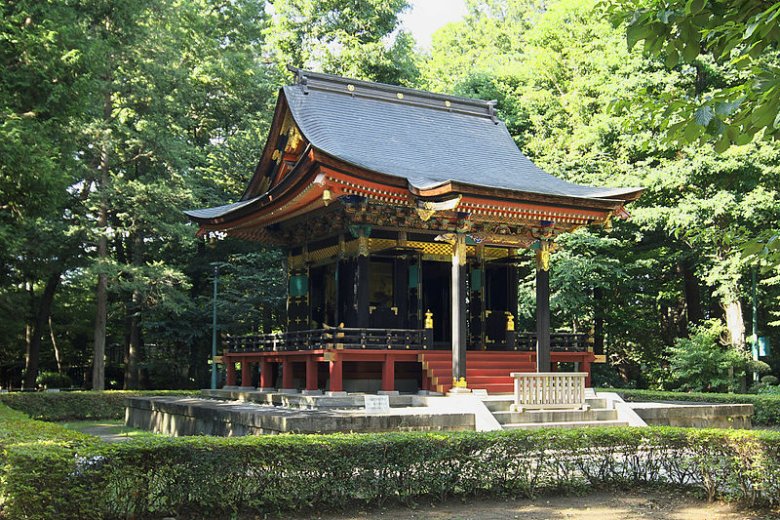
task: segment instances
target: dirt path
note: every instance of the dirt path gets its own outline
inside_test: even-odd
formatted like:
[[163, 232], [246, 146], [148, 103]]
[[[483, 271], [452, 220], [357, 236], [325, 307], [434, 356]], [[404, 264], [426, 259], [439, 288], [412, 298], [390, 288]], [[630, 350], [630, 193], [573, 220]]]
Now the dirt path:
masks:
[[656, 490], [645, 492], [611, 493], [599, 492], [580, 497], [574, 496], [546, 497], [530, 500], [477, 499], [464, 501], [451, 501], [436, 505], [420, 505], [416, 508], [396, 507], [379, 510], [357, 510], [353, 513], [325, 515], [305, 515], [300, 518], [316, 518], [324, 520], [359, 520], [381, 518], [396, 520], [426, 519], [435, 520], [567, 520], [571, 519], [594, 520], [723, 520], [780, 519], [778, 511], [748, 511], [731, 504], [719, 503], [708, 504], [692, 494], [676, 493]]

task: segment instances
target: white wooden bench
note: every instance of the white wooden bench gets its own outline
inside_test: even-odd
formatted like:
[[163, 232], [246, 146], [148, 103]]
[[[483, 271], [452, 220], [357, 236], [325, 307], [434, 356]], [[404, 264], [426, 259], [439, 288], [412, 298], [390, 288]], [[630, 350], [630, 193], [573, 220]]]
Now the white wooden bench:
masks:
[[527, 373], [510, 373], [514, 381], [514, 403], [512, 407], [512, 411], [522, 411], [526, 409], [587, 409], [585, 398], [585, 381], [588, 373], [580, 372], [569, 373], [561, 372], [531, 372]]

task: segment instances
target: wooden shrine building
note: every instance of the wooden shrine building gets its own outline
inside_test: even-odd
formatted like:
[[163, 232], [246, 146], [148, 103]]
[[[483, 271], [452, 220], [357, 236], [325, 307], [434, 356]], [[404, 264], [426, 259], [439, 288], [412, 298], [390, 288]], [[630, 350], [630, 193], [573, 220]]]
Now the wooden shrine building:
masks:
[[[595, 358], [584, 334], [550, 334], [549, 259], [556, 236], [582, 226], [607, 224], [612, 217], [626, 217], [624, 205], [640, 196], [641, 188], [600, 188], [574, 184], [546, 174], [522, 154], [495, 112], [495, 103], [349, 79], [295, 69], [296, 84], [281, 88], [269, 136], [259, 165], [240, 201], [223, 206], [187, 212], [205, 234], [215, 231], [285, 249], [288, 253], [287, 328], [279, 333], [227, 338], [223, 358], [227, 368], [227, 385], [237, 385], [236, 363], [241, 362], [241, 385], [290, 390], [319, 391], [392, 391], [485, 389], [492, 392], [512, 392], [509, 371], [549, 371], [558, 362], [575, 362], [586, 372]], [[516, 332], [519, 252], [529, 248], [536, 251], [536, 331]]]

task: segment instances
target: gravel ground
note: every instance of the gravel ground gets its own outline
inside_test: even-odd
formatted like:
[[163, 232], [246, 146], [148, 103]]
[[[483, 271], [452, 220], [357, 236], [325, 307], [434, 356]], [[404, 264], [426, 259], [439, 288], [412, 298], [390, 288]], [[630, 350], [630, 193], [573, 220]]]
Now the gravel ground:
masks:
[[438, 520], [545, 520], [549, 519], [618, 520], [723, 520], [780, 519], [780, 511], [752, 511], [741, 508], [737, 505], [720, 502], [708, 503], [691, 494], [653, 490], [645, 492], [632, 491], [627, 493], [597, 492], [582, 496], [564, 496], [544, 497], [531, 500], [475, 499], [463, 501], [450, 501], [438, 504], [421, 504], [414, 508], [398, 507], [376, 510], [357, 509], [353, 512], [327, 515], [310, 514], [297, 517], [327, 520], [361, 520], [379, 518], [398, 520], [425, 519]]

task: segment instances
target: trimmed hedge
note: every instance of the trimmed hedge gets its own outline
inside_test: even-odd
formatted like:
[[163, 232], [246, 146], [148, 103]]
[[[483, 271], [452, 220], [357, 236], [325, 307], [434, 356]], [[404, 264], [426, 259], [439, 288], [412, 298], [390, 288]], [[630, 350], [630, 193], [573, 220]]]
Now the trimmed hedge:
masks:
[[701, 402], [725, 404], [752, 404], [754, 408], [753, 422], [755, 425], [772, 426], [780, 426], [780, 394], [742, 394], [720, 393], [685, 392], [660, 391], [629, 389], [602, 389], [600, 390], [615, 392], [627, 401], [678, 401]]
[[493, 432], [312, 435], [288, 435], [230, 438], [204, 437], [143, 439], [124, 443], [81, 448], [16, 446], [9, 450], [6, 515], [11, 519], [63, 518], [202, 518], [253, 517], [272, 512], [354, 507], [358, 504], [380, 505], [389, 501], [409, 502], [419, 497], [439, 498], [475, 495], [533, 496], [543, 492], [579, 491], [594, 487], [615, 489], [641, 485], [699, 486], [710, 498], [721, 497], [775, 505], [780, 499], [780, 433], [764, 431], [707, 430], [662, 428], [609, 428]]
[[[88, 450], [96, 447], [101, 443], [96, 437], [67, 429], [61, 425], [33, 420], [23, 413], [9, 408], [0, 403], [0, 508], [6, 502], [8, 495], [6, 491], [7, 473], [12, 470], [17, 471], [24, 468], [15, 468], [13, 463], [9, 464], [9, 454], [18, 448], [22, 448], [32, 451], [36, 451], [45, 447], [46, 450], [58, 448], [70, 453], [74, 450]], [[39, 471], [48, 471], [48, 467], [44, 466]]]
[[173, 395], [199, 395], [199, 391], [193, 390], [170, 390], [166, 391], [85, 391], [63, 392], [17, 392], [0, 394], [0, 402], [12, 408], [23, 412], [33, 418], [48, 421], [92, 420], [107, 419], [123, 419], [125, 415], [125, 398], [136, 396]]
[[4, 456], [9, 447], [22, 443], [55, 442], [69, 446], [78, 446], [94, 444], [97, 439], [95, 437], [68, 429], [60, 425], [31, 419], [25, 414], [0, 404], [0, 457]]

